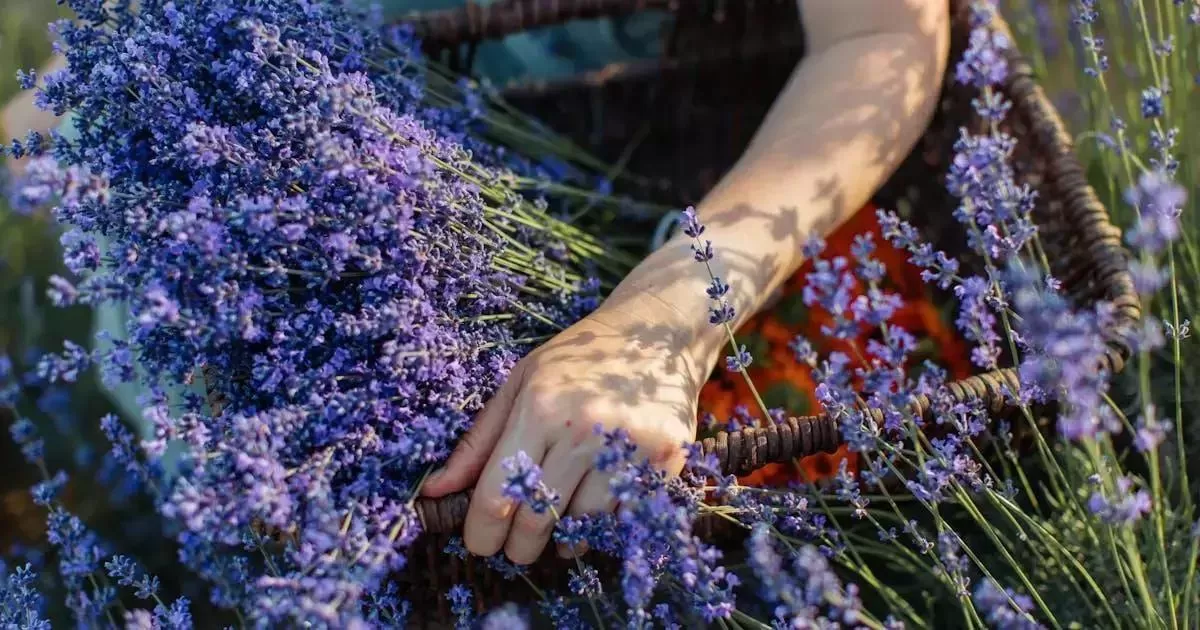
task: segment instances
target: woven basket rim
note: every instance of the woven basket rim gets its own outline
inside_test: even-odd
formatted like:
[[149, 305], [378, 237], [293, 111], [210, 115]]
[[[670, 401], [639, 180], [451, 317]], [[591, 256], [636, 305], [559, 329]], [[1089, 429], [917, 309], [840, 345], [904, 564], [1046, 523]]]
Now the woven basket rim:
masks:
[[[1141, 306], [1129, 273], [1127, 253], [1102, 203], [1087, 181], [1061, 117], [1035, 80], [1031, 67], [1014, 44], [1005, 50], [1010, 72], [1002, 89], [1012, 101], [1014, 110], [1034, 122], [1029, 132], [1047, 155], [1049, 184], [1061, 194], [1064, 216], [1091, 219], [1082, 223], [1078, 246], [1107, 263], [1097, 281], [1114, 308], [1113, 327], [1106, 331], [1105, 369], [1112, 375], [1122, 370], [1132, 350], [1128, 336], [1141, 317]], [[433, 49], [472, 43], [573, 20], [629, 15], [643, 10], [692, 11], [714, 4], [703, 0], [508, 0], [490, 5], [468, 4], [463, 8], [414, 13], [402, 19]], [[700, 441], [704, 453], [715, 455], [725, 474], [746, 474], [768, 464], [784, 462], [820, 452], [832, 452], [843, 443], [835, 421], [823, 414], [789, 417], [783, 422], [733, 431], [722, 431]], [[728, 49], [640, 62], [623, 63], [561, 79], [512, 83], [503, 90], [502, 95], [533, 95], [586, 87], [598, 87], [612, 81], [626, 80], [669, 68], [684, 67], [712, 59], [714, 55], [745, 53]], [[1005, 391], [1016, 393], [1019, 383], [1016, 367], [1006, 367], [977, 374], [946, 385], [956, 402], [984, 400], [994, 416], [1012, 412], [1017, 408]], [[470, 490], [436, 499], [419, 498], [415, 505], [425, 532], [433, 534], [458, 532], [465, 518]], [[1006, 36], [1011, 43], [1016, 41], [1003, 17], [996, 13], [988, 27]], [[913, 414], [926, 415], [932, 401], [918, 396], [908, 407]], [[955, 0], [955, 25], [964, 24], [969, 2]]]

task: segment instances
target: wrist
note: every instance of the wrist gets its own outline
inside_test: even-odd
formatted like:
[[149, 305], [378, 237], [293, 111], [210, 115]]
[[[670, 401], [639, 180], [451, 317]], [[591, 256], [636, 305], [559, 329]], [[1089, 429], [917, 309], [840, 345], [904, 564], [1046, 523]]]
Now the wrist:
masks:
[[687, 356], [696, 369], [706, 373], [714, 367], [727, 340], [724, 328], [710, 323], [709, 308], [715, 304], [705, 293], [711, 281], [705, 267], [695, 261], [690, 246], [692, 240], [682, 236], [671, 239], [651, 254], [620, 283], [598, 309], [598, 313], [618, 315], [623, 322], [632, 322], [658, 339], [669, 339], [668, 349]]

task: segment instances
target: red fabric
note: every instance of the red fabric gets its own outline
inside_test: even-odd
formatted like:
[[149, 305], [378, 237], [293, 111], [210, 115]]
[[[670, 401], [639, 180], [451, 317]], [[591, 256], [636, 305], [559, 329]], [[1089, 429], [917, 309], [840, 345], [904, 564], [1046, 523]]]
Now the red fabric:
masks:
[[[813, 266], [807, 261], [786, 283], [776, 304], [745, 323], [735, 334], [754, 354], [754, 362], [748, 370], [751, 379], [769, 407], [783, 406], [790, 415], [811, 415], [821, 412], [814, 396], [815, 383], [810, 367], [794, 359], [787, 345], [797, 335], [804, 335], [822, 357], [838, 349], [853, 357], [849, 342], [823, 338], [819, 330], [832, 319], [828, 313], [803, 308], [799, 297]], [[874, 206], [867, 205], [829, 236], [823, 257], [851, 256], [850, 249], [856, 235], [872, 233], [876, 247], [875, 257], [887, 267], [885, 289], [900, 294], [905, 304], [892, 319], [892, 323], [905, 329], [921, 341], [932, 342], [935, 350], [931, 359], [945, 367], [951, 378], [964, 378], [970, 374], [969, 349], [939, 312], [918, 269], [908, 261], [908, 254], [891, 246], [881, 235]], [[854, 470], [855, 456], [843, 448], [836, 453], [814, 455], [789, 464], [773, 464], [741, 479], [742, 484], [780, 486], [794, 480], [826, 478], [834, 474], [844, 458]], [[737, 405], [745, 405], [757, 416], [762, 414], [741, 374], [728, 372], [722, 365], [702, 388], [699, 404], [701, 414], [711, 413], [721, 422], [731, 418]], [[864, 328], [854, 343], [861, 349], [876, 331]], [[860, 286], [855, 289], [856, 297], [864, 288]]]

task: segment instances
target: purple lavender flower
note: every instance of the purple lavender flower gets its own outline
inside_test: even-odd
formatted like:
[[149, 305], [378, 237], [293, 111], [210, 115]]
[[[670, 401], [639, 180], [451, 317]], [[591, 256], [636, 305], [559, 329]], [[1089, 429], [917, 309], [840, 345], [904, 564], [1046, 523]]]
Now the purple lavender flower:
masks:
[[930, 282], [934, 282], [944, 290], [950, 287], [959, 269], [959, 262], [940, 251], [934, 251], [931, 245], [922, 242], [918, 231], [910, 224], [902, 220], [893, 212], [878, 210], [877, 215], [884, 238], [888, 239], [892, 244], [911, 253], [911, 261], [916, 265], [923, 268], [922, 278]]
[[1112, 494], [1107, 493], [1102, 489], [1096, 489], [1088, 499], [1088, 509], [1102, 521], [1115, 526], [1131, 526], [1152, 510], [1152, 502], [1149, 492], [1143, 489], [1134, 490], [1134, 480], [1126, 476], [1117, 478]]
[[858, 296], [851, 304], [851, 310], [856, 320], [873, 328], [877, 327], [891, 319], [895, 312], [903, 306], [902, 300], [898, 294], [886, 292], [873, 287], [868, 290], [867, 294]]
[[991, 626], [1000, 630], [1038, 630], [1044, 627], [1032, 619], [1029, 612], [1033, 607], [1033, 601], [1029, 596], [1017, 593], [1010, 589], [1002, 589], [993, 579], [985, 578], [978, 583], [972, 596], [972, 600], [982, 616]]
[[29, 161], [22, 175], [8, 186], [8, 199], [10, 207], [19, 214], [27, 215], [44, 206], [56, 196], [63, 185], [63, 174], [52, 156], [40, 156]]
[[42, 617], [45, 611], [45, 599], [35, 586], [38, 577], [31, 564], [20, 565], [11, 572], [0, 561], [0, 574], [4, 574], [4, 581], [0, 583], [0, 627], [34, 630], [51, 630], [50, 621]]
[[19, 88], [23, 90], [29, 90], [34, 88], [37, 84], [37, 71], [33, 69], [26, 71], [21, 69], [17, 69], [16, 76]]
[[815, 367], [817, 360], [817, 354], [812, 345], [807, 339], [801, 336], [796, 336], [789, 344], [789, 348], [792, 352], [794, 357], [797, 362], [807, 364]]
[[1077, 440], [1095, 436], [1097, 432], [1111, 430], [1111, 413], [1102, 400], [1108, 388], [1108, 380], [1103, 365], [1107, 351], [1102, 333], [1103, 305], [1091, 312], [1072, 308], [1062, 296], [1044, 286], [1031, 272], [1013, 267], [1007, 275], [1014, 309], [1022, 318], [1017, 330], [1026, 347], [1026, 354], [1019, 366], [1022, 394], [1026, 399], [1035, 401], [1056, 398], [1064, 403], [1057, 421], [1059, 433], [1068, 439]]
[[859, 327], [851, 318], [852, 291], [855, 285], [854, 275], [848, 269], [848, 261], [843, 257], [835, 257], [832, 261], [818, 258], [813, 260], [814, 271], [808, 274], [802, 296], [805, 305], [810, 307], [819, 306], [828, 312], [833, 318], [833, 325], [822, 326], [822, 333], [838, 339], [849, 339], [858, 333]]
[[594, 567], [584, 564], [580, 570], [571, 569], [569, 577], [568, 587], [572, 593], [576, 595], [591, 598], [601, 595], [601, 586], [599, 574]]
[[580, 608], [581, 607], [560, 596], [544, 600], [539, 605], [539, 610], [554, 628], [573, 629], [581, 629], [593, 627], [592, 625], [584, 622]]
[[708, 297], [713, 300], [721, 300], [728, 292], [730, 288], [728, 284], [722, 281], [720, 277], [713, 277], [709, 286], [706, 290]]
[[709, 323], [715, 325], [721, 325], [733, 321], [736, 317], [736, 312], [733, 306], [727, 300], [722, 300], [715, 305], [710, 307], [709, 316]]
[[469, 587], [460, 584], [451, 587], [445, 596], [450, 603], [451, 614], [455, 615], [455, 630], [465, 630], [470, 629], [474, 621], [473, 594]]
[[1080, 0], [1076, 9], [1076, 14], [1074, 20], [1077, 24], [1091, 24], [1095, 23], [1099, 16], [1095, 6], [1095, 0]]
[[1148, 452], [1156, 450], [1165, 440], [1174, 423], [1168, 420], [1158, 420], [1155, 405], [1148, 405], [1145, 411], [1136, 424], [1136, 432], [1134, 438], [1134, 445], [1140, 452]]
[[81, 372], [86, 371], [91, 366], [92, 358], [89, 352], [81, 346], [69, 340], [65, 340], [63, 344], [63, 352], [59, 354], [46, 354], [39, 360], [36, 371], [37, 376], [49, 383], [56, 383], [60, 382], [73, 383], [77, 380]]
[[976, 342], [971, 354], [972, 360], [977, 365], [986, 369], [995, 369], [1001, 356], [1000, 343], [1001, 339], [996, 330], [997, 319], [988, 302], [992, 289], [986, 279], [972, 275], [953, 288], [960, 303], [956, 324], [966, 339]]
[[730, 355], [725, 357], [726, 365], [726, 369], [731, 372], [738, 372], [749, 367], [752, 363], [752, 356], [743, 344], [737, 351], [736, 355]]
[[1165, 250], [1168, 245], [1178, 239], [1180, 235], [1179, 215], [1187, 197], [1185, 189], [1163, 174], [1156, 172], [1149, 172], [1141, 175], [1136, 186], [1126, 192], [1125, 200], [1138, 209], [1139, 216], [1133, 228], [1127, 235], [1127, 240], [1131, 246], [1151, 254], [1156, 254]]
[[100, 253], [99, 248], [94, 238], [77, 230], [72, 230], [63, 234], [59, 239], [63, 247], [63, 256], [66, 266], [72, 273], [79, 274], [96, 270], [100, 264]]
[[524, 451], [520, 451], [515, 455], [505, 459], [502, 464], [507, 476], [502, 488], [503, 494], [514, 501], [528, 505], [537, 513], [544, 513], [551, 509], [559, 500], [558, 494], [553, 490], [546, 487], [542, 480], [542, 469], [532, 461]]
[[656, 592], [665, 594], [673, 603], [709, 622], [730, 616], [733, 604], [733, 588], [738, 584], [737, 577], [719, 565], [720, 553], [692, 535], [692, 525], [698, 510], [698, 496], [679, 478], [671, 479], [645, 459], [636, 462], [627, 436], [617, 431], [605, 435], [611, 445], [605, 463], [613, 475], [609, 488], [621, 506], [617, 514], [563, 519], [555, 533], [556, 542], [571, 545], [586, 542], [591, 549], [615, 556], [623, 563], [619, 591], [632, 619], [650, 618], [649, 606]]
[[999, 85], [1004, 82], [1008, 74], [1008, 66], [1005, 52], [1010, 46], [1009, 39], [999, 32], [981, 28], [972, 30], [968, 47], [955, 69], [956, 81], [980, 88]]
[[457, 536], [451, 537], [442, 552], [462, 559], [465, 559], [469, 553], [465, 546], [463, 539]]
[[57, 499], [59, 493], [66, 483], [68, 479], [66, 473], [60, 470], [51, 478], [33, 485], [31, 492], [35, 504], [45, 507], [53, 505]]
[[853, 627], [857, 624], [861, 604], [853, 585], [843, 585], [830, 566], [828, 560], [811, 545], [804, 546], [782, 558], [775, 549], [769, 527], [759, 523], [753, 529], [748, 545], [750, 567], [761, 583], [761, 594], [767, 602], [775, 605], [776, 619], [782, 628], [815, 622], [833, 627], [843, 624]]
[[697, 240], [692, 246], [694, 261], [702, 263], [706, 263], [714, 259], [715, 253], [710, 240], [701, 241]]
[[74, 305], [77, 301], [80, 293], [72, 283], [58, 275], [51, 275], [49, 278], [49, 287], [47, 291], [47, 295], [53, 305], [61, 307]]
[[1130, 261], [1129, 265], [1134, 287], [1138, 294], [1144, 296], [1151, 296], [1158, 292], [1165, 284], [1167, 280], [1167, 274], [1156, 264], [1139, 260]]
[[1140, 110], [1143, 118], [1148, 119], [1158, 118], [1164, 115], [1165, 109], [1162, 90], [1155, 87], [1151, 87], [1142, 91], [1140, 98]]
[[1168, 177], [1173, 178], [1178, 170], [1179, 162], [1172, 153], [1176, 145], [1178, 137], [1178, 128], [1171, 128], [1164, 131], [1154, 129], [1150, 131], [1150, 148], [1159, 155], [1150, 159], [1150, 164], [1152, 171], [1160, 172]]
[[132, 585], [136, 574], [136, 568], [133, 562], [128, 556], [116, 555], [105, 563], [105, 569], [109, 576], [122, 586], [128, 586]]
[[694, 239], [698, 239], [700, 235], [704, 232], [706, 228], [699, 220], [696, 214], [694, 207], [689, 206], [683, 212], [684, 223], [682, 229], [683, 233], [687, 236]]

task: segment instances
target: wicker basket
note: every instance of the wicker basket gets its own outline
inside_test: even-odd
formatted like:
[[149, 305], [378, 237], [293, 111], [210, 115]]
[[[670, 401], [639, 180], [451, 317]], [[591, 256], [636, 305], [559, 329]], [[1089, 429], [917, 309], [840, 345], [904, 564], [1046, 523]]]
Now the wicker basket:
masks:
[[[654, 182], [632, 192], [674, 204], [695, 203], [736, 160], [803, 54], [803, 35], [794, 0], [510, 0], [409, 16], [430, 55], [461, 71], [469, 71], [477, 42], [576, 19], [624, 16], [647, 10], [669, 11], [673, 16], [664, 34], [664, 58], [650, 62], [622, 64], [561, 81], [508, 85], [504, 98], [606, 160], [616, 161], [634, 134], [649, 133], [627, 164], [629, 170]], [[1113, 302], [1118, 324], [1108, 332], [1107, 368], [1119, 372], [1130, 352], [1122, 334], [1141, 317], [1119, 235], [1085, 178], [1060, 118], [1032, 77], [1029, 65], [1010, 52], [1010, 77], [1002, 89], [1014, 105], [1005, 126], [1019, 141], [1014, 163], [1019, 181], [1033, 186], [1040, 195], [1034, 215], [1054, 273], [1076, 303]], [[978, 129], [981, 124], [971, 107], [972, 91], [954, 82], [952, 71], [946, 77], [939, 106], [926, 133], [875, 199], [881, 207], [897, 209], [922, 228], [927, 238], [941, 248], [961, 251], [965, 236], [950, 214], [957, 204], [946, 192], [943, 178], [960, 128]], [[461, 561], [439, 552], [447, 537], [461, 529], [470, 496], [466, 493], [417, 504], [427, 532], [413, 555], [418, 564], [406, 572], [406, 590], [421, 617], [416, 623], [437, 623], [449, 613], [442, 594], [453, 584], [473, 584], [482, 604], [522, 598], [523, 583], [504, 581], [475, 560]], [[703, 440], [703, 449], [716, 455], [727, 473], [746, 474], [767, 464], [835, 450], [842, 440], [833, 419], [821, 415], [791, 418], [778, 425], [725, 433]], [[958, 400], [981, 400], [996, 417], [1015, 411], [1002, 390], [1017, 387], [1017, 372], [1009, 367], [952, 383], [951, 392]], [[969, 2], [953, 0], [952, 61], [962, 55], [969, 31]], [[559, 581], [569, 565], [548, 554], [532, 568], [536, 580]], [[929, 401], [917, 400], [913, 410], [926, 413]], [[1007, 32], [1007, 26], [997, 17], [992, 27]]]

